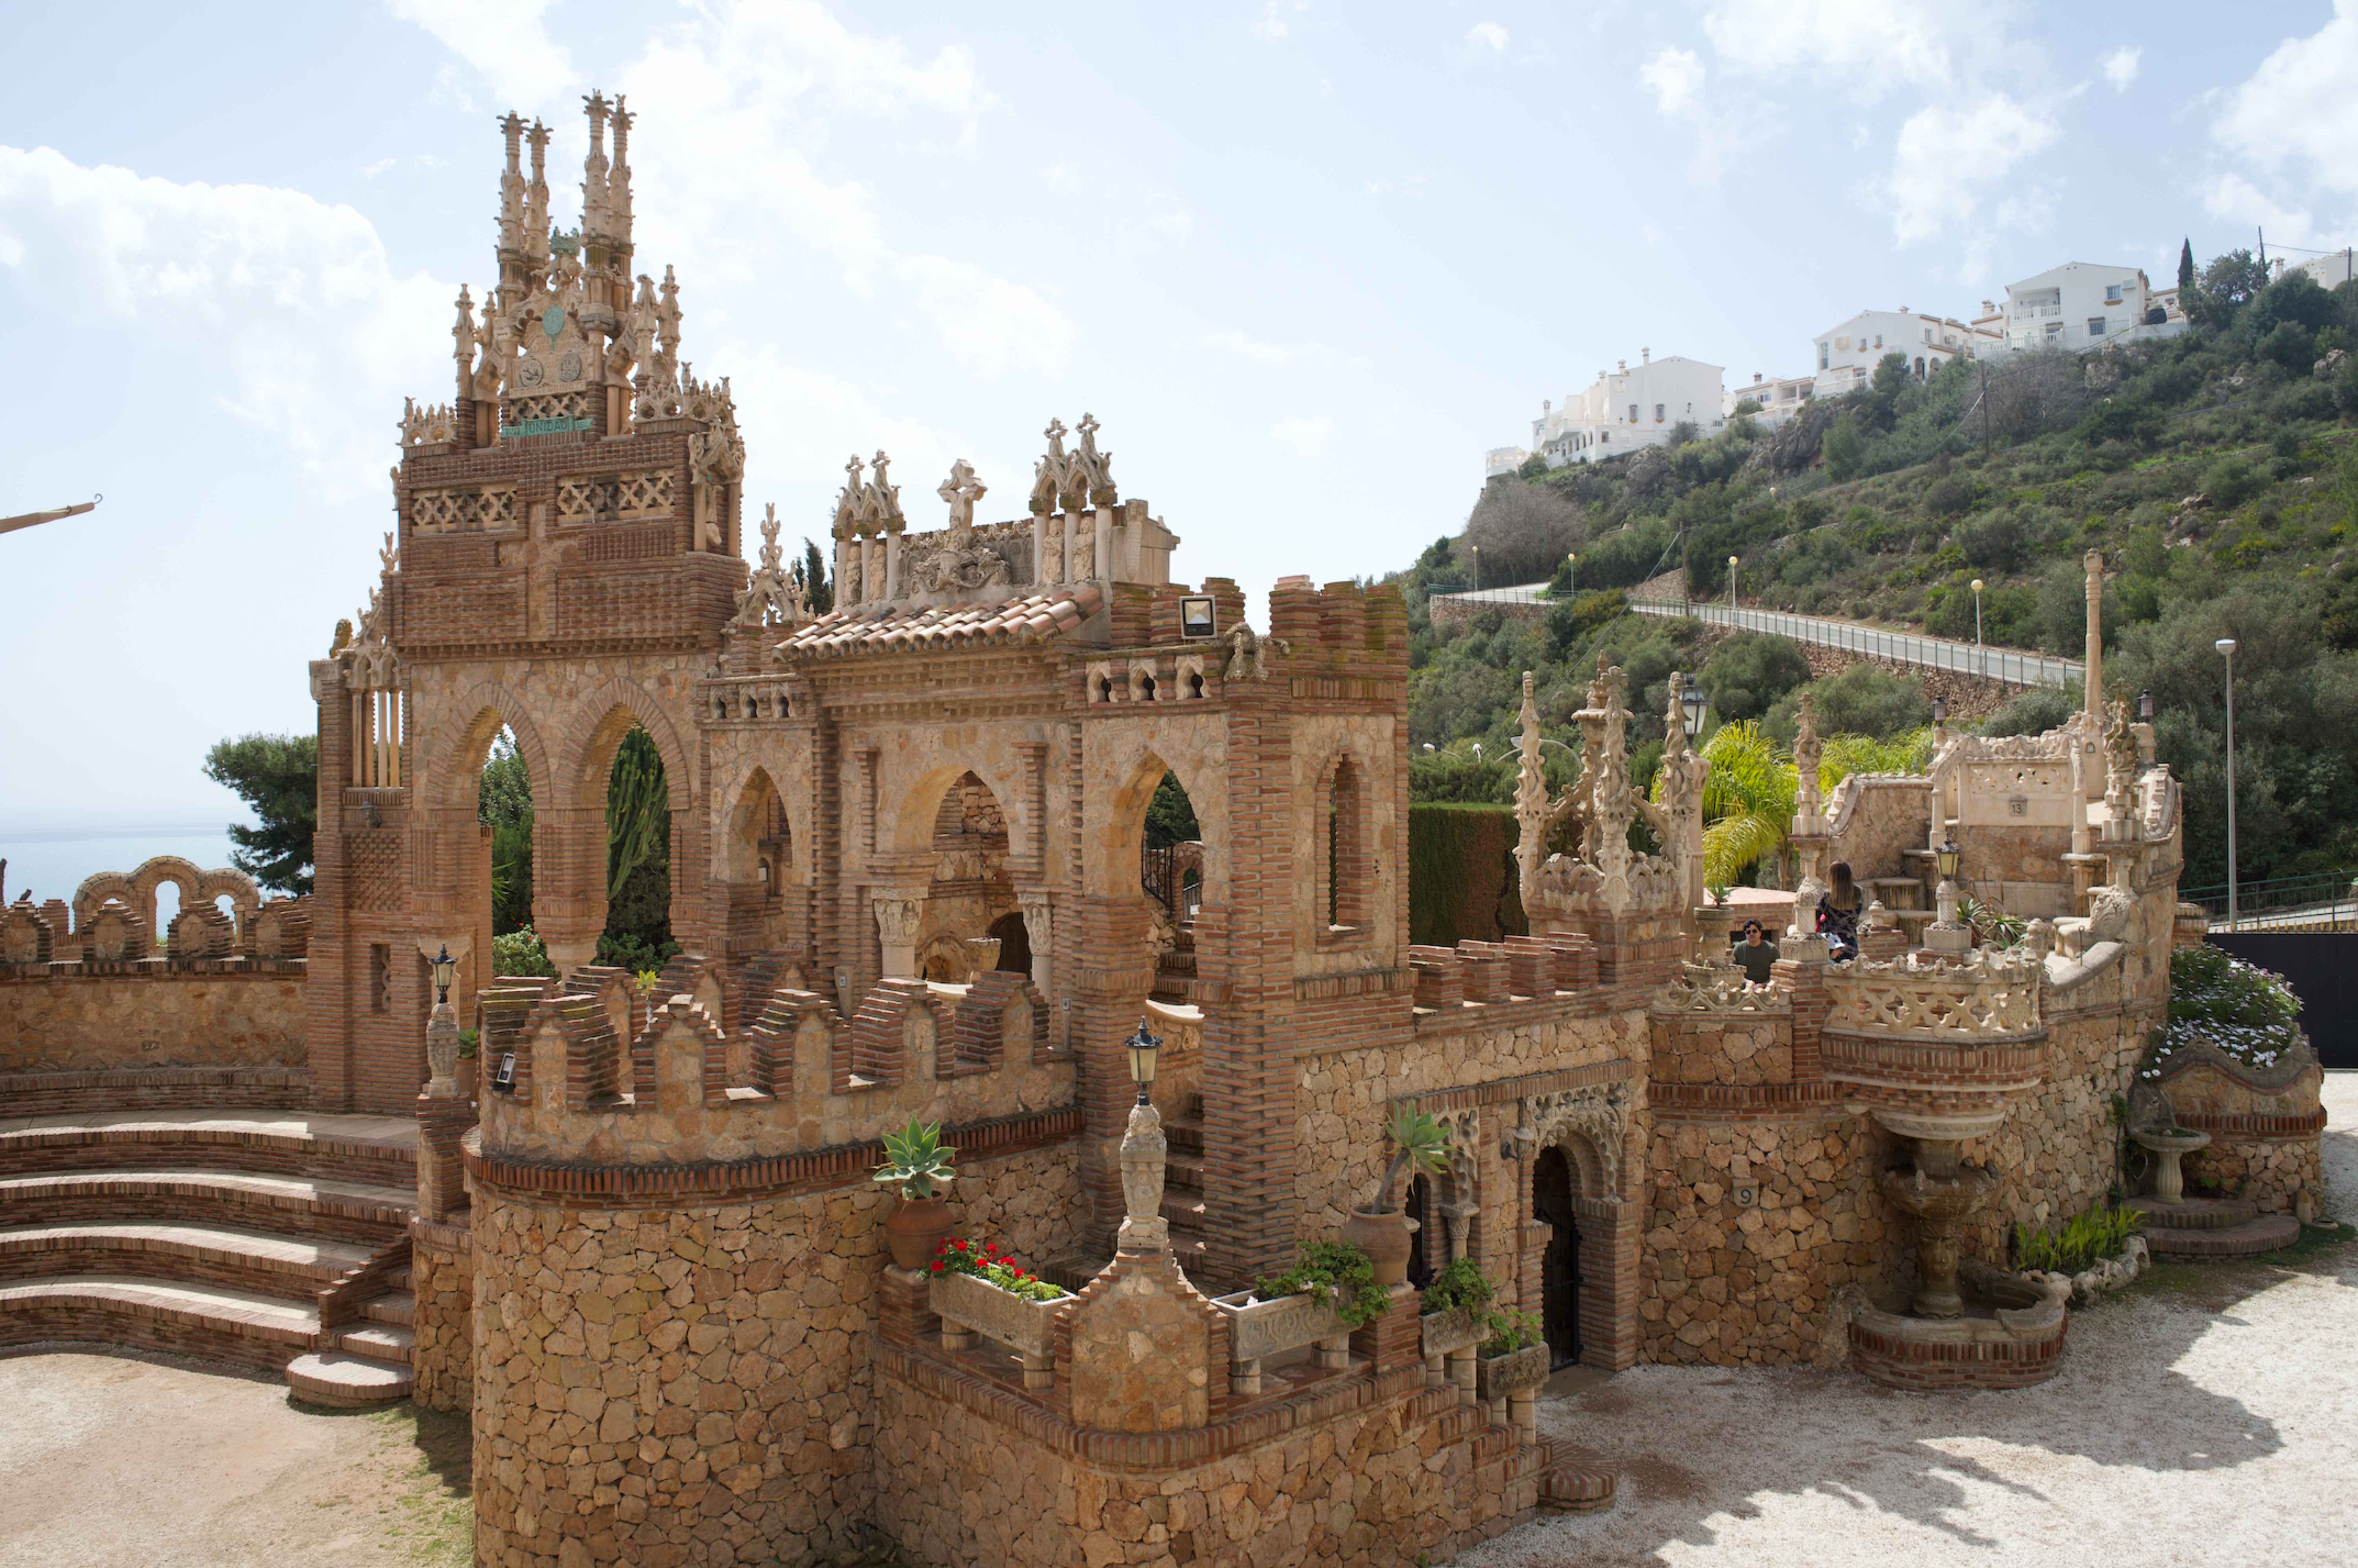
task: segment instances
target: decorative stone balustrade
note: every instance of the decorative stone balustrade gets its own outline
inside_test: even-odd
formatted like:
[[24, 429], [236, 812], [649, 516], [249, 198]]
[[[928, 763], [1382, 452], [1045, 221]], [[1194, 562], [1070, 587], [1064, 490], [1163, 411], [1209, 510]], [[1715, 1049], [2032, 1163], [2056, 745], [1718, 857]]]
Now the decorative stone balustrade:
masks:
[[1248, 1397], [1262, 1392], [1263, 1362], [1314, 1344], [1320, 1368], [1326, 1369], [1348, 1368], [1350, 1330], [1339, 1322], [1331, 1301], [1313, 1295], [1294, 1294], [1260, 1302], [1249, 1291], [1213, 1299], [1213, 1305], [1228, 1316], [1232, 1394]]
[[1021, 1363], [1023, 1388], [1042, 1390], [1051, 1387], [1055, 1319], [1059, 1312], [1074, 1299], [1069, 1293], [1048, 1301], [1033, 1301], [1011, 1293], [977, 1276], [946, 1273], [929, 1280], [928, 1308], [943, 1320], [942, 1343], [946, 1350], [974, 1349], [977, 1338], [988, 1338], [1011, 1351]]
[[1792, 1011], [1790, 994], [1770, 986], [1751, 984], [1740, 968], [1689, 965], [1656, 992], [1650, 1005], [1655, 1012], [1671, 1015], [1691, 1013], [1790, 1016]]
[[1469, 1398], [1475, 1395], [1477, 1377], [1476, 1352], [1490, 1334], [1483, 1316], [1473, 1309], [1462, 1307], [1420, 1315], [1421, 1349], [1426, 1364], [1427, 1387], [1437, 1387], [1454, 1381]]
[[1908, 957], [1886, 964], [1863, 959], [1827, 971], [1824, 981], [1829, 1007], [1824, 1027], [1911, 1040], [1969, 1042], [2039, 1028], [2039, 989], [2042, 968], [2037, 957], [2028, 947], [1994, 952], [1979, 948], [1959, 962]]

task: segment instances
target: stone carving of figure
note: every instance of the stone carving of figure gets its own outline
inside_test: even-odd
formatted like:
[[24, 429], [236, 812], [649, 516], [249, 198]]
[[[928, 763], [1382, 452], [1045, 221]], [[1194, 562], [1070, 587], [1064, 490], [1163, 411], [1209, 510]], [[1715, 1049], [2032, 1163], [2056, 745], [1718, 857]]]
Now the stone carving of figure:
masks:
[[763, 539], [759, 565], [740, 598], [735, 625], [797, 624], [806, 613], [803, 584], [784, 568], [778, 536], [780, 526], [773, 503], [767, 505], [761, 527]]
[[1081, 444], [1068, 462], [1065, 486], [1066, 510], [1074, 510], [1080, 502], [1096, 506], [1112, 506], [1119, 498], [1110, 473], [1110, 452], [1100, 452], [1094, 438], [1099, 427], [1092, 414], [1085, 413], [1076, 429]]
[[1815, 727], [1813, 697], [1805, 690], [1799, 698], [1797, 735], [1793, 750], [1797, 772], [1797, 817], [1814, 817], [1818, 813], [1821, 794], [1820, 767], [1823, 747]]
[[904, 524], [904, 519], [898, 503], [898, 487], [888, 482], [889, 456], [880, 449], [871, 461], [871, 478], [864, 492], [865, 509], [868, 522], [874, 527], [888, 532], [898, 532]]
[[[1266, 654], [1262, 652], [1263, 641], [1244, 620], [1240, 618], [1231, 624], [1225, 634], [1232, 651], [1223, 672], [1223, 680], [1230, 682], [1244, 680], [1266, 681], [1269, 675]], [[1280, 654], [1291, 653], [1290, 646], [1284, 640], [1272, 638], [1267, 641]]]
[[864, 466], [861, 459], [855, 453], [848, 459], [845, 468], [848, 477], [846, 484], [838, 494], [832, 529], [836, 538], [850, 538], [863, 530], [865, 487], [860, 481]]

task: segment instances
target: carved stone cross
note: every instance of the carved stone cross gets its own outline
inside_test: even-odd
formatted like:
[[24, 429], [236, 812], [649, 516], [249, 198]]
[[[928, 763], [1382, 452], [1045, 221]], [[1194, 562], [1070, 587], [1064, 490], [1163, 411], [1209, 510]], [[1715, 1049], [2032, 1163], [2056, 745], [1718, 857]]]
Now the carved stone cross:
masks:
[[968, 460], [960, 457], [955, 461], [949, 477], [938, 487], [937, 493], [949, 506], [949, 525], [954, 534], [964, 536], [973, 526], [975, 504], [987, 493], [987, 487], [979, 480]]

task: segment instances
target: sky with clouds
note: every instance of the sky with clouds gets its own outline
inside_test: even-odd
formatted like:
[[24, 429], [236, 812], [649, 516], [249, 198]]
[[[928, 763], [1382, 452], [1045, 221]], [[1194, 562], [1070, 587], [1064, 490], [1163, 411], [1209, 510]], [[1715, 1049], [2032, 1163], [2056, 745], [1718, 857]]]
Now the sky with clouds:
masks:
[[197, 772], [203, 749], [223, 734], [311, 727], [305, 670], [374, 576], [402, 397], [448, 398], [453, 297], [490, 279], [502, 110], [549, 121], [554, 213], [573, 219], [589, 89], [629, 96], [642, 269], [677, 267], [687, 362], [732, 380], [749, 447], [748, 499], [820, 537], [846, 453], [887, 449], [910, 495], [966, 456], [993, 490], [983, 514], [1015, 516], [1048, 418], [1097, 415], [1120, 481], [1182, 535], [1178, 574], [1333, 579], [1392, 569], [1464, 520], [1487, 447], [1521, 443], [1537, 407], [1645, 348], [1772, 374], [1801, 371], [1813, 332], [1868, 305], [1968, 314], [2009, 281], [2070, 258], [2172, 271], [2181, 236], [2203, 257], [2252, 238], [2321, 249], [2351, 243], [2358, 191], [2358, 1], [2105, 8], [1907, 0], [1698, 0], [1686, 4], [975, 5], [393, 0], [378, 5], [243, 7], [233, 29], [202, 9], [86, 3], [0, 14], [0, 55], [17, 64], [0, 112], [0, 356], [17, 392], [0, 433], [0, 515], [106, 494], [97, 513], [0, 537], [0, 854], [12, 829], [233, 816], [235, 803]]

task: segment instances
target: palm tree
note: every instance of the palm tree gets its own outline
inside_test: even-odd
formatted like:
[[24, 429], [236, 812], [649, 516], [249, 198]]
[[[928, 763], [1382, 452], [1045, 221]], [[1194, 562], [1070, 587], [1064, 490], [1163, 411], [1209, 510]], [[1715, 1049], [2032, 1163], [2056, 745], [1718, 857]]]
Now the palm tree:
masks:
[[1724, 725], [1705, 742], [1701, 754], [1712, 765], [1703, 791], [1702, 807], [1707, 825], [1703, 835], [1704, 879], [1707, 885], [1734, 884], [1745, 867], [1782, 851], [1790, 828], [1797, 796], [1797, 777], [1793, 762], [1753, 720]]

